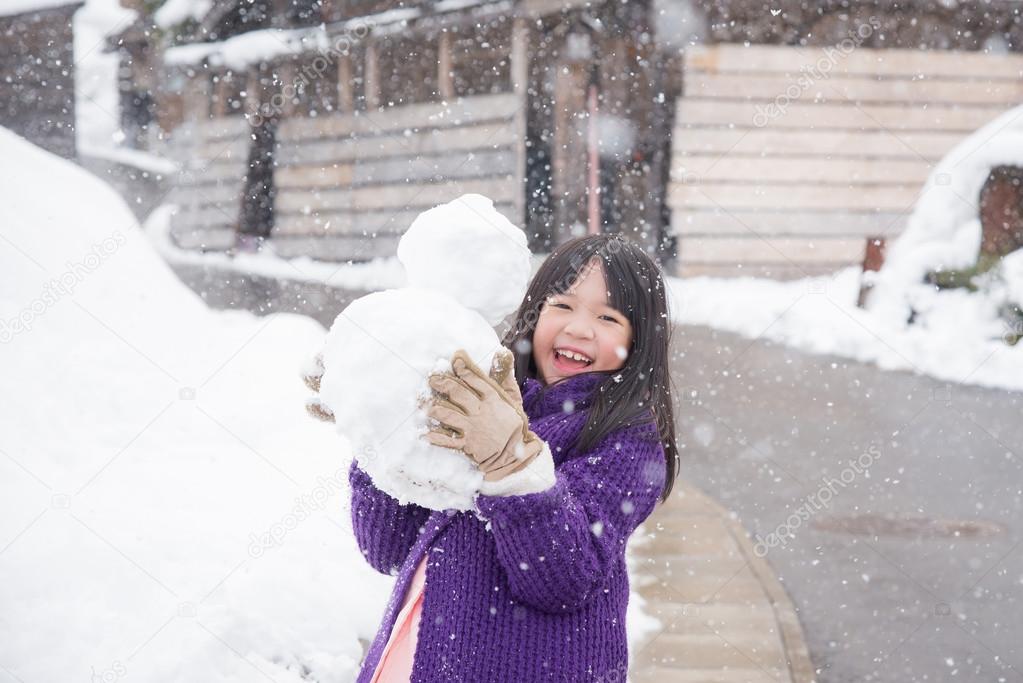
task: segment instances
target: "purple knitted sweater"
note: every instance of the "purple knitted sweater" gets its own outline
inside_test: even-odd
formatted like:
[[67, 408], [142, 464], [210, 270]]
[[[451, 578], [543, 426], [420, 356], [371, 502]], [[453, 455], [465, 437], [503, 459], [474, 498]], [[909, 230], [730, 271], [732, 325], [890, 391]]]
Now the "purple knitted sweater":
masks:
[[374, 672], [420, 558], [428, 553], [423, 603], [411, 678], [411, 683], [516, 683], [624, 680], [627, 664], [626, 608], [630, 592], [624, 554], [628, 537], [653, 509], [665, 482], [665, 455], [654, 423], [615, 430], [587, 453], [576, 452], [570, 445], [584, 426], [591, 393], [607, 375], [574, 375], [539, 395], [542, 383], [529, 377], [522, 385], [523, 403], [532, 430], [549, 445], [555, 464], [556, 485], [544, 491], [519, 495], [493, 496], [477, 494], [475, 511], [432, 511], [414, 504], [402, 505], [375, 487], [367, 474], [353, 463], [350, 470], [352, 523], [358, 544], [372, 568], [398, 577], [376, 636], [363, 661], [357, 683], [367, 683]]

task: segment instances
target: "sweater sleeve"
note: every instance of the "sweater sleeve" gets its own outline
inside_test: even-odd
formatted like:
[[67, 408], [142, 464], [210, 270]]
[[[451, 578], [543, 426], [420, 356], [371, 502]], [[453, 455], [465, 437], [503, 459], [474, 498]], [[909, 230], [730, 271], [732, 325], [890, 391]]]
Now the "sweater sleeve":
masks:
[[358, 546], [370, 565], [381, 574], [395, 575], [400, 568], [430, 514], [429, 509], [413, 504], [401, 505], [398, 501], [375, 486], [369, 476], [353, 460], [349, 472], [349, 481], [351, 488], [351, 507], [352, 525]]
[[495, 540], [498, 558], [505, 571], [514, 597], [544, 612], [561, 613], [578, 610], [605, 585], [611, 571], [624, 553], [629, 536], [651, 513], [663, 488], [666, 476], [664, 451], [654, 423], [617, 430], [608, 435], [589, 452], [556, 467], [555, 484], [545, 490], [520, 495], [496, 496], [478, 494], [475, 501]]

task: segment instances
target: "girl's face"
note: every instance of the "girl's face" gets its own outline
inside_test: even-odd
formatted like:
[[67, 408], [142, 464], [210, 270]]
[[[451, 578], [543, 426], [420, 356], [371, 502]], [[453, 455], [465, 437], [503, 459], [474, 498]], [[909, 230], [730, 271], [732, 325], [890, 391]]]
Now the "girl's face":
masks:
[[[623, 368], [632, 340], [632, 325], [624, 314], [610, 306], [602, 263], [599, 258], [592, 260], [567, 293], [551, 295], [542, 305], [532, 341], [534, 361], [543, 382], [549, 384], [580, 372], [607, 371]], [[558, 351], [572, 352], [585, 356], [587, 360], [579, 361], [565, 356]]]

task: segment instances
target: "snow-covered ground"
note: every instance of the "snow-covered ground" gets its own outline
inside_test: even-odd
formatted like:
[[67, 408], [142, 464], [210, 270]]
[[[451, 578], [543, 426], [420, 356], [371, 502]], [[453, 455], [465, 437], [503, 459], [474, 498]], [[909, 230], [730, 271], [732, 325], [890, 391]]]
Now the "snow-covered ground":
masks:
[[1002, 339], [1014, 331], [996, 316], [996, 299], [960, 290], [929, 291], [916, 300], [920, 316], [913, 325], [900, 324], [888, 317], [856, 307], [860, 278], [859, 267], [850, 267], [832, 274], [784, 282], [758, 278], [668, 278], [675, 322], [707, 326], [734, 332], [750, 338], [765, 338], [815, 353], [832, 354], [875, 364], [883, 369], [914, 371], [956, 384], [963, 383], [1023, 391], [1023, 344], [1008, 346]]
[[351, 535], [346, 474], [351, 452], [330, 427], [306, 415], [300, 367], [322, 342], [324, 328], [307, 318], [283, 313], [260, 319], [244, 311], [214, 312], [180, 282], [154, 250], [122, 200], [100, 180], [0, 128], [0, 226], [0, 267], [5, 276], [0, 295], [0, 409], [6, 428], [0, 432], [0, 662], [16, 680], [252, 681], [263, 672], [277, 681], [352, 681], [361, 651], [357, 638], [371, 638], [394, 579], [375, 573], [363, 560]]

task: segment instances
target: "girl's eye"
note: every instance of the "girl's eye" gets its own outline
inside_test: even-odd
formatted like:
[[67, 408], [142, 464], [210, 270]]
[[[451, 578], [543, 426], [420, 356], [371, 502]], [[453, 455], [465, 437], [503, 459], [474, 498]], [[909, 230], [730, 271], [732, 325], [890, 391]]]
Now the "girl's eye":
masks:
[[602, 318], [605, 318], [613, 322], [620, 324], [618, 320], [614, 317], [609, 315], [603, 315]]
[[559, 307], [570, 308], [567, 304], [556, 302], [554, 302], [549, 305], [556, 307]]

